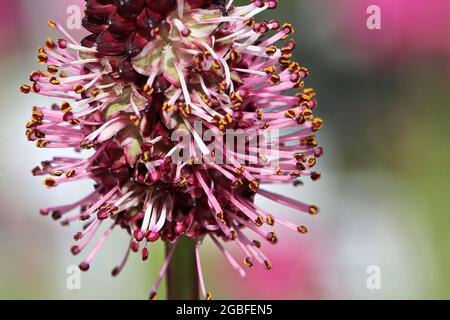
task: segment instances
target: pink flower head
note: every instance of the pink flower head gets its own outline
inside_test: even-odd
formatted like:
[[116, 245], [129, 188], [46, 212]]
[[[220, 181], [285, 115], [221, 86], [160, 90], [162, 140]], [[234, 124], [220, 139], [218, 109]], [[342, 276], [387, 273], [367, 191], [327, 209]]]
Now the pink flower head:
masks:
[[[255, 22], [254, 15], [277, 6], [276, 0], [255, 0], [244, 6], [233, 6], [231, 1], [113, 1], [97, 0], [86, 3], [89, 10], [95, 4], [99, 14], [119, 15], [134, 22], [138, 21], [133, 4], [145, 3], [146, 10], [160, 3], [167, 5], [163, 19], [140, 52], [135, 55], [101, 52], [99, 43], [87, 47], [71, 37], [60, 24], [49, 21], [49, 26], [57, 28], [65, 38], [55, 41], [50, 38], [38, 53], [38, 62], [47, 65], [47, 70], [33, 72], [30, 76], [31, 85], [22, 85], [21, 92], [32, 92], [62, 100], [50, 108], [34, 107], [31, 121], [27, 122], [27, 137], [41, 148], [71, 148], [87, 154], [83, 158], [57, 157], [34, 169], [33, 174], [48, 176], [43, 183], [50, 188], [74, 181], [88, 179], [95, 181], [95, 190], [75, 203], [58, 207], [42, 209], [41, 213], [61, 220], [64, 225], [81, 220], [84, 228], [74, 236], [78, 244], [71, 249], [74, 254], [81, 253], [103, 225], [107, 225], [103, 234], [79, 266], [85, 271], [113, 229], [122, 228], [130, 235], [130, 243], [123, 261], [112, 272], [116, 276], [123, 268], [130, 252], [140, 252], [144, 261], [148, 256], [148, 244], [160, 240], [175, 244], [181, 235], [197, 239], [196, 255], [200, 285], [204, 298], [211, 298], [204, 285], [198, 246], [206, 236], [210, 237], [235, 270], [245, 276], [244, 267], [259, 264], [269, 270], [273, 267], [261, 248], [261, 240], [275, 245], [279, 239], [273, 227], [279, 224], [304, 235], [308, 228], [285, 221], [254, 204], [255, 193], [307, 214], [318, 214], [319, 208], [272, 192], [259, 187], [264, 184], [287, 183], [298, 184], [300, 177], [320, 178], [320, 172], [312, 170], [322, 152], [315, 138], [315, 132], [322, 128], [322, 120], [313, 116], [316, 103], [314, 90], [304, 87], [303, 79], [308, 76], [308, 70], [292, 60], [295, 42], [287, 38], [293, 33], [293, 26], [273, 21]], [[231, 147], [228, 132], [238, 130], [247, 135], [242, 148]], [[168, 255], [149, 297], [154, 298], [172, 256], [174, 248]], [[224, 242], [241, 248], [243, 264], [237, 262], [225, 248]], [[276, 134], [256, 145], [249, 142], [256, 135]], [[204, 137], [207, 132], [216, 139], [212, 142]], [[218, 154], [223, 154], [224, 161], [216, 161]]]

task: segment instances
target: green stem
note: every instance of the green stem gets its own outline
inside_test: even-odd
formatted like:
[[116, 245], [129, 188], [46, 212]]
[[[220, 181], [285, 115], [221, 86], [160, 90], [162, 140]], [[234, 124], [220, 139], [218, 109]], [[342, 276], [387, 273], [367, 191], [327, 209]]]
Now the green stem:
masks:
[[[183, 236], [178, 239], [176, 248], [167, 271], [167, 298], [170, 300], [199, 300], [199, 293], [198, 276], [196, 267], [195, 250], [195, 240]], [[166, 255], [172, 247], [172, 244], [166, 244]]]

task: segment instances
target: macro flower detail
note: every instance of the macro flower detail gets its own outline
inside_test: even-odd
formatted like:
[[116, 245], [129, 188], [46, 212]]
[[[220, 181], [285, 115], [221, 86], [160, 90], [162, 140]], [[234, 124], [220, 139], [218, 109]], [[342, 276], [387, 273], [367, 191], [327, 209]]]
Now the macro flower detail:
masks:
[[[123, 229], [131, 237], [125, 256], [111, 274], [119, 275], [131, 252], [139, 252], [143, 260], [148, 260], [150, 243], [160, 240], [173, 244], [149, 297], [154, 298], [180, 237], [196, 239], [195, 254], [200, 287], [205, 300], [212, 297], [205, 289], [198, 245], [208, 236], [239, 274], [245, 276], [245, 268], [259, 264], [270, 271], [273, 265], [263, 252], [262, 241], [274, 245], [279, 241], [274, 227], [282, 226], [304, 235], [308, 231], [306, 226], [298, 226], [256, 205], [256, 195], [308, 214], [318, 214], [318, 207], [268, 191], [264, 185], [287, 183], [298, 185], [302, 176], [318, 180], [322, 174], [312, 169], [323, 152], [314, 134], [323, 127], [322, 119], [312, 116], [317, 104], [314, 90], [303, 85], [309, 70], [292, 60], [295, 42], [288, 38], [294, 31], [292, 26], [274, 20], [257, 22], [255, 15], [278, 6], [275, 0], [255, 0], [244, 6], [233, 6], [233, 1], [195, 0], [187, 1], [87, 0], [84, 27], [93, 34], [79, 43], [59, 24], [49, 20], [49, 26], [59, 30], [63, 38], [55, 41], [49, 38], [38, 53], [38, 62], [47, 69], [31, 72], [30, 83], [20, 88], [23, 93], [32, 92], [61, 101], [50, 108], [35, 106], [25, 135], [40, 148], [68, 148], [77, 150], [83, 157], [57, 157], [33, 169], [33, 175], [46, 176], [44, 183], [49, 189], [73, 181], [89, 179], [95, 182], [95, 190], [72, 204], [42, 209], [42, 215], [50, 215], [64, 225], [80, 221], [83, 227], [74, 237], [77, 243], [71, 250], [76, 255], [84, 252], [98, 232], [100, 236], [79, 266], [85, 272], [113, 229]], [[241, 263], [227, 250], [226, 245], [236, 246], [242, 252]], [[229, 132], [245, 135], [241, 145], [235, 146]], [[130, 45], [138, 36], [144, 39], [131, 50]]]

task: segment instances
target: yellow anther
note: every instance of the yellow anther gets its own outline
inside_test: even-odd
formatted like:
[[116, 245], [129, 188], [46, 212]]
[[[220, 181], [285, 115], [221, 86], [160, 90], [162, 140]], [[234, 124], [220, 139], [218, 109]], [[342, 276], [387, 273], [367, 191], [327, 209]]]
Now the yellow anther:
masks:
[[285, 112], [285, 117], [288, 118], [292, 119], [296, 118], [298, 114], [296, 110], [294, 109], [289, 109], [289, 110]]
[[323, 120], [320, 118], [315, 118], [312, 122], [312, 130], [314, 131], [318, 131], [322, 129], [324, 125]]
[[317, 172], [312, 172], [311, 175], [311, 179], [312, 181], [316, 181], [320, 179], [321, 177], [321, 172], [319, 171], [315, 171]]
[[257, 189], [258, 191], [260, 185], [259, 181], [255, 180], [254, 180], [250, 182], [249, 187], [252, 192], [257, 192]]
[[268, 214], [270, 215], [267, 215], [266, 220], [267, 224], [271, 226], [274, 226], [275, 222], [275, 221], [272, 215]]
[[21, 86], [20, 89], [21, 93], [26, 94], [30, 93], [31, 91], [31, 87], [27, 85], [26, 86], [25, 84]]
[[70, 170], [66, 173], [66, 177], [69, 178], [73, 177], [75, 174], [75, 170]]
[[302, 225], [303, 226], [298, 226], [297, 229], [298, 232], [302, 234], [306, 234], [308, 231], [307, 227]]
[[319, 213], [319, 208], [317, 206], [313, 205], [309, 207], [309, 212], [311, 215], [315, 215]]
[[45, 148], [48, 144], [49, 142], [47, 140], [43, 139], [38, 139], [36, 142], [36, 146], [39, 148]]
[[275, 46], [271, 46], [266, 49], [266, 54], [269, 55], [274, 55], [277, 51], [277, 47]]
[[272, 267], [272, 263], [268, 260], [266, 260], [265, 259], [264, 264], [267, 270], [271, 270], [273, 266]]
[[49, 177], [45, 179], [43, 183], [47, 188], [52, 188], [56, 187], [56, 182], [53, 178]]
[[253, 268], [254, 266], [254, 265], [249, 257], [246, 257], [244, 260], [244, 264], [248, 266], [249, 268]]

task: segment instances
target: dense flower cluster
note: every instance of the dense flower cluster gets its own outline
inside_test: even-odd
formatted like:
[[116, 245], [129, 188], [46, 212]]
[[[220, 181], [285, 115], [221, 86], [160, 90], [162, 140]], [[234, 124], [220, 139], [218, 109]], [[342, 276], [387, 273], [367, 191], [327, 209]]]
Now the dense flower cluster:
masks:
[[[21, 87], [22, 92], [57, 98], [61, 102], [49, 108], [36, 106], [27, 125], [27, 137], [40, 148], [71, 148], [87, 154], [85, 158], [57, 157], [32, 170], [34, 174], [47, 176], [43, 184], [51, 188], [73, 181], [88, 179], [95, 181], [95, 191], [73, 204], [40, 210], [43, 215], [49, 215], [65, 224], [83, 220], [83, 229], [74, 236], [78, 244], [71, 249], [74, 254], [82, 252], [101, 228], [105, 230], [79, 267], [86, 270], [114, 228], [123, 228], [130, 236], [130, 244], [124, 259], [112, 272], [116, 276], [123, 268], [130, 252], [140, 252], [144, 261], [148, 256], [147, 244], [160, 240], [175, 243], [180, 236], [195, 238], [198, 245], [205, 236], [209, 236], [237, 271], [244, 277], [245, 270], [226, 249], [223, 243], [232, 243], [242, 250], [244, 265], [252, 268], [256, 262], [268, 269], [272, 268], [271, 262], [264, 254], [259, 240], [252, 240], [255, 235], [273, 245], [279, 240], [273, 226], [278, 224], [304, 234], [308, 228], [290, 223], [257, 206], [254, 201], [256, 194], [308, 214], [319, 213], [317, 207], [262, 189], [262, 185], [281, 183], [300, 183], [300, 177], [308, 176], [313, 180], [320, 179], [320, 173], [312, 169], [322, 154], [314, 133], [323, 127], [322, 119], [312, 116], [316, 103], [314, 90], [303, 86], [309, 70], [292, 60], [295, 42], [288, 39], [294, 27], [274, 20], [257, 22], [253, 17], [264, 10], [277, 8], [276, 0], [254, 0], [246, 6], [233, 6], [233, 1], [203, 0], [87, 0], [84, 25], [92, 34], [80, 42], [72, 38], [60, 24], [49, 21], [49, 26], [59, 29], [64, 38], [55, 41], [49, 38], [38, 53], [38, 62], [46, 66], [46, 70], [34, 71], [30, 76], [30, 83]], [[226, 133], [230, 130], [240, 130], [250, 138], [270, 132], [277, 133], [256, 146], [246, 140], [242, 149], [229, 148]], [[149, 297], [154, 298], [160, 282], [166, 271], [173, 250], [168, 256]], [[204, 285], [197, 244], [197, 258], [199, 278], [204, 298], [211, 298]], [[207, 130], [213, 133], [215, 142], [208, 142], [202, 136]], [[192, 137], [187, 143], [173, 138], [174, 134]], [[185, 152], [183, 160], [175, 161], [174, 155]], [[214, 161], [217, 153], [223, 154], [224, 162]]]

